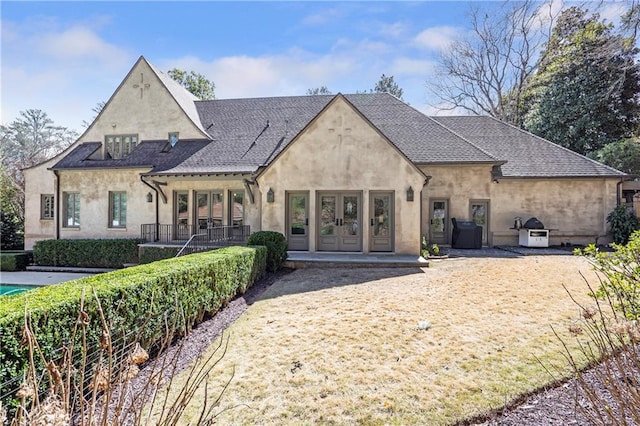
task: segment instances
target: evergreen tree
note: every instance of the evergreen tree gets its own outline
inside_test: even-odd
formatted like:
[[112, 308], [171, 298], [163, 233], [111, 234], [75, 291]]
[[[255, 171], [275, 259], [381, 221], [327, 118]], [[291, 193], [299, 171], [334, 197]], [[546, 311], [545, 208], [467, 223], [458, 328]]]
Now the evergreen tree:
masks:
[[608, 144], [631, 136], [638, 125], [640, 114], [640, 66], [636, 60], [638, 50], [635, 46], [635, 39], [614, 33], [614, 27], [599, 20], [599, 14], [589, 15], [585, 11], [575, 6], [564, 11], [559, 18], [544, 52], [538, 69], [531, 81], [524, 101], [527, 109], [523, 126], [531, 132], [582, 154], [586, 154], [599, 150]]

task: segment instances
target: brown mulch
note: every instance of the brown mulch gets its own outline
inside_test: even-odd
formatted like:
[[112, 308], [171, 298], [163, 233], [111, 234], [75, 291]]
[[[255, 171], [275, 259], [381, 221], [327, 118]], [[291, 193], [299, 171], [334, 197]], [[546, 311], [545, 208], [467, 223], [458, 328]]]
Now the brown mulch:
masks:
[[[576, 378], [560, 381], [557, 385], [524, 396], [512, 402], [506, 407], [485, 415], [471, 418], [459, 423], [460, 425], [507, 426], [538, 425], [558, 426], [563, 425], [593, 425], [594, 412], [590, 407], [580, 384]], [[165, 377], [184, 371], [230, 326], [258, 299], [263, 292], [279, 279], [292, 270], [284, 270], [274, 274], [270, 274], [255, 284], [244, 294], [232, 301], [214, 316], [199, 325], [164, 354], [165, 357], [176, 357], [175, 367], [165, 372]], [[615, 406], [614, 400], [603, 388], [597, 366], [583, 372], [583, 379], [591, 388], [600, 390], [601, 397], [611, 406]], [[133, 390], [146, 380], [143, 368], [139, 377], [132, 381]], [[179, 356], [174, 355], [179, 349]], [[627, 424], [635, 424], [627, 420]]]

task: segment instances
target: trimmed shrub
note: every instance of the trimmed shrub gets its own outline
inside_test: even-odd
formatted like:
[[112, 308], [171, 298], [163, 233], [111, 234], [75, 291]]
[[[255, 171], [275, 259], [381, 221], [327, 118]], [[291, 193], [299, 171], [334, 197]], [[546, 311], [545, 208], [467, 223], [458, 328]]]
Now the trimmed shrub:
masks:
[[140, 264], [145, 264], [153, 262], [160, 260], [172, 258], [176, 256], [180, 249], [179, 247], [159, 247], [147, 246], [140, 248], [139, 261]]
[[[264, 275], [267, 251], [265, 247], [230, 247], [223, 249], [174, 258], [97, 275], [53, 286], [42, 287], [13, 297], [0, 298], [0, 340], [2, 347], [0, 354], [0, 384], [6, 384], [10, 379], [22, 377], [28, 363], [28, 348], [21, 344], [26, 312], [34, 333], [46, 359], [58, 360], [55, 355], [57, 349], [74, 343], [72, 333], [84, 295], [83, 317], [87, 319], [87, 346], [99, 345], [103, 328], [100, 320], [98, 304], [92, 293], [95, 291], [109, 328], [112, 341], [123, 341], [129, 335], [147, 349], [153, 350], [161, 345], [169, 328], [184, 332], [203, 320], [206, 315], [214, 314], [238, 294], [243, 293], [258, 279]], [[2, 389], [1, 395], [8, 394], [11, 389]]]
[[247, 242], [248, 245], [261, 245], [267, 247], [267, 270], [273, 272], [279, 270], [287, 257], [287, 250], [288, 244], [283, 234], [273, 231], [257, 231], [250, 235]]
[[26, 266], [28, 266], [32, 257], [30, 253], [24, 251], [10, 252], [6, 252], [2, 251], [4, 252], [0, 252], [0, 271], [21, 271], [26, 270]]
[[141, 241], [137, 239], [98, 239], [94, 240], [82, 239], [61, 239], [59, 240], [45, 240], [36, 242], [34, 249], [34, 260], [37, 265], [53, 266], [82, 267], [121, 268], [127, 263], [138, 263], [138, 245]]

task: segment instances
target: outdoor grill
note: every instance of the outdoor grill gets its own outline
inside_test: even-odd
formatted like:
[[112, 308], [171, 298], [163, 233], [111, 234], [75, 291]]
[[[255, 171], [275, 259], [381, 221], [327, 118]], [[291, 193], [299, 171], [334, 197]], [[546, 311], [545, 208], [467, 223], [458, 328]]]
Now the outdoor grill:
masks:
[[545, 229], [543, 224], [537, 218], [533, 217], [528, 220], [525, 223], [519, 230], [519, 245], [525, 247], [549, 247], [549, 229]]
[[478, 225], [473, 221], [464, 221], [456, 220], [456, 218], [452, 218], [453, 229], [452, 236], [452, 248], [469, 249], [480, 249], [482, 246], [482, 227]]

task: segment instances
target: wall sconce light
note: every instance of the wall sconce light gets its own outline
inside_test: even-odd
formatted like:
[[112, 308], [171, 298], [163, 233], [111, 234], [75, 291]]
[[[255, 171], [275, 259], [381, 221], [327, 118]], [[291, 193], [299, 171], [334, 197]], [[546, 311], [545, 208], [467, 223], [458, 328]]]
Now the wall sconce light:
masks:
[[267, 202], [269, 203], [273, 203], [274, 201], [274, 193], [272, 189], [270, 187], [267, 193]]
[[153, 201], [153, 195], [150, 191], [146, 196], [146, 200], [149, 204], [150, 203]]
[[413, 202], [414, 200], [414, 192], [411, 186], [407, 189], [406, 194], [406, 198], [408, 202]]

